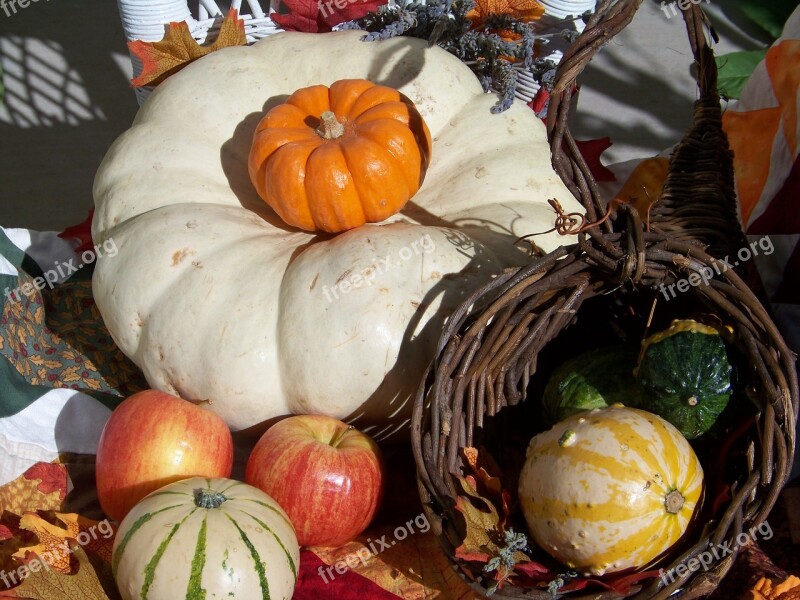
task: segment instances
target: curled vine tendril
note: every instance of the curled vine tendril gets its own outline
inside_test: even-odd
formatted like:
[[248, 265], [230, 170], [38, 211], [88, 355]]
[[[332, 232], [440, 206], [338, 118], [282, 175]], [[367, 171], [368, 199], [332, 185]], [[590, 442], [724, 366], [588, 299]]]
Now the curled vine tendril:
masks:
[[547, 201], [556, 213], [556, 219], [552, 228], [542, 232], [528, 234], [517, 239], [514, 244], [532, 237], [549, 233], [555, 231], [561, 235], [577, 235], [602, 224], [609, 219], [614, 212], [620, 205], [626, 202], [620, 198], [615, 198], [609, 203], [605, 213], [601, 218], [593, 222], [588, 221], [586, 215], [579, 213], [566, 213], [560, 203], [556, 198], [552, 198]]

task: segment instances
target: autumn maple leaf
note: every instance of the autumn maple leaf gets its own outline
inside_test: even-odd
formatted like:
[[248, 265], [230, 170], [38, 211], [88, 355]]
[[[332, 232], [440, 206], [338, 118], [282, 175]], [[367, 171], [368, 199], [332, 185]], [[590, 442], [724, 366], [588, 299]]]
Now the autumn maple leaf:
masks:
[[25, 479], [30, 480], [40, 480], [37, 489], [44, 494], [49, 494], [57, 491], [61, 500], [65, 499], [67, 484], [67, 472], [66, 468], [63, 464], [39, 462], [30, 467], [24, 474]]
[[659, 199], [668, 174], [669, 159], [665, 157], [655, 157], [642, 160], [633, 170], [617, 194], [617, 198], [632, 205], [637, 211], [643, 220], [647, 220], [651, 208]]
[[221, 48], [242, 45], [246, 45], [247, 41], [243, 23], [235, 9], [231, 9], [221, 24], [218, 36], [212, 44], [201, 47], [193, 37], [186, 22], [171, 22], [163, 39], [157, 42], [145, 42], [137, 39], [128, 43], [130, 52], [142, 61], [142, 72], [130, 82], [133, 86], [139, 87], [159, 84], [171, 75], [179, 71], [193, 61]]

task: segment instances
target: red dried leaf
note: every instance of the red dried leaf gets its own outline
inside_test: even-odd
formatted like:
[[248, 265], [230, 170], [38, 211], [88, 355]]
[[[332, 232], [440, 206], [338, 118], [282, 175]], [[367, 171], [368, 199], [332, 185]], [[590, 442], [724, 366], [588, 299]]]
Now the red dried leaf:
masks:
[[531, 101], [527, 104], [538, 116], [542, 116], [541, 114], [547, 106], [550, 97], [550, 93], [543, 87], [538, 90], [536, 94]]
[[0, 523], [0, 542], [13, 538], [14, 534], [11, 529], [4, 525]]
[[66, 240], [75, 239], [79, 241], [79, 245], [76, 249], [77, 254], [85, 251], [93, 249], [93, 241], [91, 232], [94, 210], [93, 206], [89, 211], [86, 219], [80, 223], [66, 228], [57, 236]]
[[376, 11], [379, 6], [386, 4], [386, 0], [283, 0], [280, 6], [288, 12], [284, 14], [273, 14], [272, 18], [281, 27], [287, 30], [314, 33], [331, 31], [334, 26], [344, 22], [361, 18], [371, 11]]
[[605, 137], [591, 140], [580, 141], [576, 140], [576, 144], [587, 165], [596, 181], [601, 182], [615, 181], [616, 178], [612, 171], [605, 167], [600, 160], [601, 154], [613, 144], [609, 137]]
[[528, 561], [530, 562], [525, 562], [514, 565], [514, 571], [529, 578], [540, 580], [543, 580], [552, 578], [552, 573], [546, 566], [534, 561]]
[[59, 498], [63, 500], [66, 494], [67, 482], [67, 474], [66, 467], [61, 464], [39, 462], [28, 469], [24, 474], [25, 479], [30, 480], [39, 479], [38, 490], [45, 494], [49, 494], [58, 491], [59, 493]]

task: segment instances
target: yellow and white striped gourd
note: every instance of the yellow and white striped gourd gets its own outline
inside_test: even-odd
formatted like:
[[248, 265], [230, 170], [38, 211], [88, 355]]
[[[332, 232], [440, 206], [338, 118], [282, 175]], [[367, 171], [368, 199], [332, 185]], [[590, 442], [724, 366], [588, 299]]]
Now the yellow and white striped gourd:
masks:
[[205, 600], [235, 598], [242, 600], [291, 599], [294, 590], [299, 562], [299, 549], [294, 530], [284, 511], [272, 498], [260, 490], [244, 483], [223, 478], [212, 479], [195, 477], [170, 484], [148, 495], [129, 512], [119, 527], [113, 549], [112, 567], [115, 579], [124, 600]]
[[568, 567], [586, 575], [595, 575], [646, 566], [676, 543], [681, 538], [700, 503], [703, 490], [703, 470], [691, 446], [675, 427], [656, 415], [617, 404], [610, 407], [574, 415], [531, 439], [519, 484], [520, 502], [531, 536], [539, 546]]

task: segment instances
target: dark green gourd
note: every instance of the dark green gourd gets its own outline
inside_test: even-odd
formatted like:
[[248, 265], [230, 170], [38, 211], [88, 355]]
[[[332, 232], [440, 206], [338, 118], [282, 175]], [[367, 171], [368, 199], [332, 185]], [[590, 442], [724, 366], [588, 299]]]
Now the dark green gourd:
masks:
[[719, 329], [691, 320], [675, 320], [668, 329], [650, 336], [643, 342], [638, 364], [635, 371], [636, 379], [646, 392], [639, 407], [659, 415], [676, 426], [687, 439], [694, 439], [708, 431], [728, 404], [732, 391], [732, 367], [723, 337]]

